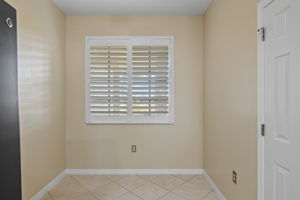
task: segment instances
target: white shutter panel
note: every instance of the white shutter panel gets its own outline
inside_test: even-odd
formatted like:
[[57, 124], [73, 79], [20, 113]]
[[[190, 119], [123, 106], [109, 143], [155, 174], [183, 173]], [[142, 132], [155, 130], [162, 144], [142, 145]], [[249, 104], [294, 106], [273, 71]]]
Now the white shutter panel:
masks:
[[88, 123], [172, 123], [174, 119], [173, 103], [173, 91], [174, 89], [172, 80], [173, 74], [173, 39], [170, 37], [92, 37], [87, 37], [86, 44], [86, 106], [86, 118]]
[[89, 53], [89, 83], [88, 87], [89, 91], [89, 114], [91, 117], [96, 116], [122, 116], [127, 115], [128, 109], [127, 102], [128, 104], [128, 80], [127, 69], [128, 71], [127, 62], [127, 46], [105, 46], [91, 45]]
[[134, 45], [132, 48], [132, 116], [161, 116], [169, 114], [170, 102], [170, 79], [169, 46], [156, 46]]

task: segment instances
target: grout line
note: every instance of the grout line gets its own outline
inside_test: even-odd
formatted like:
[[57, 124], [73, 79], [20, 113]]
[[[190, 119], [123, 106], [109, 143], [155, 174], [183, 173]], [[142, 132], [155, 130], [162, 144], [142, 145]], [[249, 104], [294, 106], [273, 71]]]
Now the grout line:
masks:
[[208, 196], [211, 192], [209, 192], [202, 198], [200, 199], [202, 200]]
[[131, 193], [135, 194], [135, 196], [139, 197], [140, 199], [144, 199], [143, 198], [137, 195], [132, 191], [134, 190], [146, 184], [147, 184], [147, 180], [146, 183], [143, 184], [131, 190], [128, 189], [124, 187], [120, 184], [117, 182], [125, 178], [127, 177], [125, 176], [136, 176], [139, 178], [142, 178], [137, 176], [138, 175], [119, 175], [124, 177], [122, 177], [122, 178], [117, 181], [112, 180], [112, 182], [116, 184], [121, 187], [127, 191], [127, 193], [123, 194], [122, 195], [117, 198], [119, 198], [126, 195], [126, 194]]
[[160, 197], [159, 196], [156, 200], [162, 199], [163, 198], [172, 192], [170, 191], [168, 191], [168, 192]]
[[132, 193], [130, 191], [126, 190], [127, 192], [119, 196], [118, 196], [115, 198], [113, 199], [117, 199], [116, 200], [128, 194], [128, 193]]
[[175, 176], [174, 174], [170, 174], [170, 176], [172, 176], [183, 181], [181, 184], [177, 185], [174, 189], [170, 190], [163, 187], [151, 181], [153, 183], [158, 186], [167, 190], [169, 191], [164, 195], [163, 196], [158, 198], [157, 200], [158, 200], [166, 196], [171, 193], [172, 193], [186, 200], [187, 200], [186, 198], [181, 196], [182, 195], [177, 195], [179, 194], [172, 192], [187, 182], [189, 181], [187, 180], [189, 180], [196, 176], [197, 175], [194, 175], [188, 179], [186, 180], [184, 180]]
[[150, 181], [151, 183], [155, 185], [168, 191], [169, 192], [173, 191], [171, 190], [166, 188], [162, 186], [161, 186], [158, 184], [152, 181]]
[[[76, 179], [72, 176], [74, 175], [70, 175], [70, 177], [82, 187], [89, 193], [98, 200], [102, 200], [97, 197], [99, 196], [96, 196], [93, 192], [88, 189], [83, 185]], [[105, 183], [104, 185], [106, 185]]]
[[155, 185], [166, 190], [168, 192], [160, 197], [159, 196], [157, 200], [162, 198], [166, 196], [167, 195], [172, 192], [172, 191], [163, 187], [159, 185], [154, 182], [152, 182], [152, 180], [148, 182], [150, 182]]
[[[140, 198], [142, 199], [144, 199], [133, 192], [133, 191], [149, 183], [151, 183], [159, 187], [160, 188], [162, 188], [166, 190], [167, 192], [167, 193], [160, 197], [159, 196], [157, 200], [162, 197], [163, 197], [171, 192], [170, 190], [163, 188], [165, 187], [160, 186], [157, 184], [151, 181], [154, 179], [150, 180], [147, 180], [143, 178], [138, 175], [126, 175], [129, 176], [137, 176], [137, 177], [142, 179], [146, 181], [145, 183], [140, 185], [140, 186], [133, 188], [135, 189], [130, 190], [125, 188], [117, 182], [114, 182], [117, 184], [128, 191], [130, 193], [131, 193]], [[126, 194], [119, 196], [121, 197], [125, 195]], [[156, 175], [154, 176], [158, 176], [160, 175]]]
[[[189, 200], [185, 198], [187, 197], [184, 197], [174, 192], [177, 188], [178, 190], [178, 188], [186, 183], [191, 179], [197, 175], [193, 175], [193, 176], [186, 180], [180, 179], [183, 180], [183, 183], [179, 185], [172, 190], [172, 194], [173, 193], [182, 198], [182, 199]], [[172, 176], [174, 176], [176, 178], [181, 179], [177, 177], [173, 174]]]
[[[121, 187], [129, 192], [130, 192], [141, 186], [146, 184], [147, 182], [141, 185], [134, 188], [135, 189], [130, 190], [124, 187], [119, 183], [117, 182], [120, 181], [122, 179], [126, 178], [125, 177], [125, 176], [129, 176], [128, 175], [124, 175], [124, 177], [124, 178], [121, 178], [121, 179], [117, 181], [113, 181], [113, 182]], [[132, 175], [135, 176], [137, 175]]]
[[56, 200], [55, 199], [51, 194], [50, 192], [45, 193], [48, 194], [52, 200]]
[[[189, 200], [179, 194], [175, 193], [174, 191], [184, 184], [187, 183], [189, 183], [193, 185], [195, 184], [189, 182], [190, 180], [196, 176], [198, 175], [193, 175], [193, 176], [184, 181], [183, 183], [179, 185], [174, 189], [171, 191], [172, 193], [186, 200]], [[210, 193], [214, 191], [215, 190], [210, 190], [207, 192], [208, 193], [204, 195], [201, 199], [202, 200]], [[173, 176], [177, 178], [179, 178], [174, 175]], [[202, 174], [201, 176], [203, 176]], [[181, 180], [183, 180], [182, 178]]]
[[[144, 199], [133, 192], [133, 191], [147, 184], [148, 183], [150, 182], [146, 180], [147, 181], [143, 184], [134, 188], [135, 189], [130, 190], [123, 187], [123, 186], [116, 182], [116, 184], [117, 184], [126, 190], [131, 193], [133, 193], [138, 197], [142, 199]], [[142, 178], [136, 175], [134, 175], [132, 176], [137, 176], [138, 178]], [[129, 176], [131, 175], [126, 175]]]
[[[114, 199], [118, 199], [126, 194], [128, 194], [130, 191], [117, 183], [118, 182], [113, 181], [112, 182], [104, 185], [102, 186], [108, 185], [113, 183], [116, 184], [126, 190], [126, 192], [125, 193], [120, 195], [120, 196], [115, 197]], [[101, 200], [103, 199], [98, 199]], [[101, 185], [100, 187], [102, 187]]]
[[[127, 191], [127, 193], [120, 195], [122, 196], [116, 197], [119, 198], [121, 197], [124, 196], [129, 193], [133, 194], [139, 198], [143, 200], [143, 198], [134, 193], [133, 190], [137, 189], [137, 188], [141, 187], [149, 182], [149, 181], [142, 178], [137, 175], [119, 175], [124, 177], [122, 177], [122, 178], [117, 181], [112, 180], [112, 182], [118, 185]], [[135, 189], [130, 190], [124, 187], [117, 182], [120, 181], [120, 180], [125, 178], [125, 176], [137, 176], [137, 177], [142, 179], [146, 181], [145, 183], [139, 186], [134, 188]]]
[[[158, 176], [160, 175], [138, 175], [138, 176], [148, 182], [152, 181], [153, 180]], [[147, 179], [140, 176], [153, 176], [153, 178], [151, 179]]]
[[[124, 178], [125, 178], [126, 175], [99, 175], [101, 176], [105, 176], [106, 177], [113, 182], [119, 181]], [[122, 177], [118, 180], [114, 180], [109, 177], [110, 176], [117, 176]]]
[[210, 190], [206, 195], [205, 195], [200, 199], [202, 200], [208, 196], [211, 192]]
[[144, 200], [144, 199], [133, 192], [130, 192], [130, 193], [140, 199]]

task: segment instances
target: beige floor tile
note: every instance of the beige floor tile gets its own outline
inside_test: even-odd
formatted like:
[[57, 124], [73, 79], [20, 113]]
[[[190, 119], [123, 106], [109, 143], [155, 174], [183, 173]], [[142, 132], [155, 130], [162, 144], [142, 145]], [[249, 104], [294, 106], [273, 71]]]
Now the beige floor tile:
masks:
[[44, 195], [40, 200], [53, 200], [53, 199], [48, 193]]
[[[40, 200], [218, 200], [218, 198], [213, 190], [206, 181], [204, 177], [200, 175], [133, 175], [129, 176], [119, 175], [113, 175], [111, 176], [66, 176], [50, 191]], [[174, 192], [169, 193], [170, 191]]]
[[146, 181], [150, 181], [154, 179], [154, 178], [158, 176], [156, 175], [139, 175], [139, 177], [140, 177], [146, 180]]
[[98, 200], [94, 195], [89, 192], [87, 192], [80, 194], [80, 195], [73, 198], [71, 199], [74, 200]]
[[193, 184], [186, 182], [173, 191], [176, 194], [188, 200], [199, 200], [201, 199], [209, 193], [209, 190], [202, 188], [200, 188]]
[[54, 187], [57, 188], [62, 188], [68, 186], [72, 184], [75, 184], [76, 182], [72, 177], [67, 175], [68, 176], [66, 176]]
[[208, 195], [203, 198], [203, 200], [219, 200], [219, 199], [215, 192], [210, 192]]
[[174, 176], [183, 180], [186, 181], [193, 177], [194, 176], [196, 175], [190, 174], [175, 174]]
[[144, 179], [138, 176], [132, 175], [131, 176], [127, 176], [123, 178], [116, 182], [128, 190], [131, 191], [136, 188], [146, 183], [147, 181]]
[[115, 183], [109, 183], [109, 184], [101, 186], [102, 187], [94, 188], [96, 189], [92, 190], [92, 193], [96, 195], [99, 199], [104, 200], [110, 200], [115, 199], [128, 192], [128, 191], [124, 189], [124, 188], [120, 186]]
[[172, 190], [179, 186], [180, 185], [184, 183], [184, 180], [183, 180], [171, 175], [161, 175], [159, 176], [158, 176], [154, 179], [150, 182], [152, 182], [168, 190]]
[[210, 191], [212, 191], [213, 190], [204, 177], [205, 176], [199, 175], [197, 175], [188, 180], [188, 182], [198, 186], [199, 187], [204, 188]]
[[183, 198], [173, 193], [168, 193], [167, 195], [163, 196], [164, 197], [157, 199], [160, 200], [185, 200]]
[[86, 192], [87, 192], [81, 185], [75, 182], [75, 183], [70, 184], [66, 185], [63, 185], [63, 187], [57, 187], [50, 191], [49, 192], [52, 197], [56, 200], [71, 200], [77, 196], [78, 196]]
[[134, 194], [129, 192], [129, 193], [126, 194], [118, 198], [117, 200], [143, 200]]
[[113, 181], [119, 181], [121, 179], [127, 177], [124, 175], [107, 175], [108, 178]]
[[163, 188], [156, 185], [150, 182], [149, 182], [134, 190], [133, 193], [134, 193], [140, 197], [144, 200], [155, 200], [161, 197], [167, 193], [169, 192]]
[[83, 187], [91, 191], [92, 190], [96, 188], [106, 184], [111, 183], [111, 180], [106, 177], [107, 176], [95, 175], [76, 175], [72, 176], [75, 180], [79, 182]]

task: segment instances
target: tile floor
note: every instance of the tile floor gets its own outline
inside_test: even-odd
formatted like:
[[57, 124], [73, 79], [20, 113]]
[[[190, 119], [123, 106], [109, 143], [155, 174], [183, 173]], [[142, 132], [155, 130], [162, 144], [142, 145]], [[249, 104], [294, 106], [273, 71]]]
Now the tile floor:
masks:
[[42, 200], [218, 200], [216, 194], [206, 181], [203, 176], [199, 175], [123, 175], [125, 176], [118, 175], [106, 175], [108, 176], [101, 175], [97, 176], [93, 175], [74, 175], [70, 176], [67, 176], [53, 189], [42, 198]]

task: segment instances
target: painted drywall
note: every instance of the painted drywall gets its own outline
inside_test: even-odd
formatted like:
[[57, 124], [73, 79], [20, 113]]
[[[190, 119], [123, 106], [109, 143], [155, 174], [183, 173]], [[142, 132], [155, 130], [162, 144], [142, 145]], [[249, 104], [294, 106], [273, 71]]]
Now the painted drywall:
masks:
[[7, 2], [14, 6], [17, 9], [18, 25], [19, 83], [20, 114], [21, 140], [22, 187], [24, 200], [29, 200], [47, 184], [61, 172], [65, 169], [65, 144], [64, 121], [64, 57], [65, 17], [53, 4], [50, 0], [8, 0]]
[[[205, 150], [205, 168], [209, 174], [224, 194], [228, 200], [256, 200], [256, 194], [256, 118], [256, 29], [256, 13], [257, 0], [214, 0], [204, 17], [205, 41], [205, 92], [204, 96], [205, 118], [205, 134], [204, 138]], [[232, 181], [232, 172], [234, 169], [238, 174], [238, 183], [236, 186]]]
[[[203, 49], [203, 17], [199, 16], [119, 16], [101, 16], [97, 17], [89, 16], [66, 16], [66, 164], [69, 169], [152, 169], [167, 169], [171, 168], [194, 169], [203, 167]], [[175, 125], [87, 125], [85, 122], [85, 36], [175, 36]], [[131, 144], [137, 144], [137, 153], [131, 153]]]

